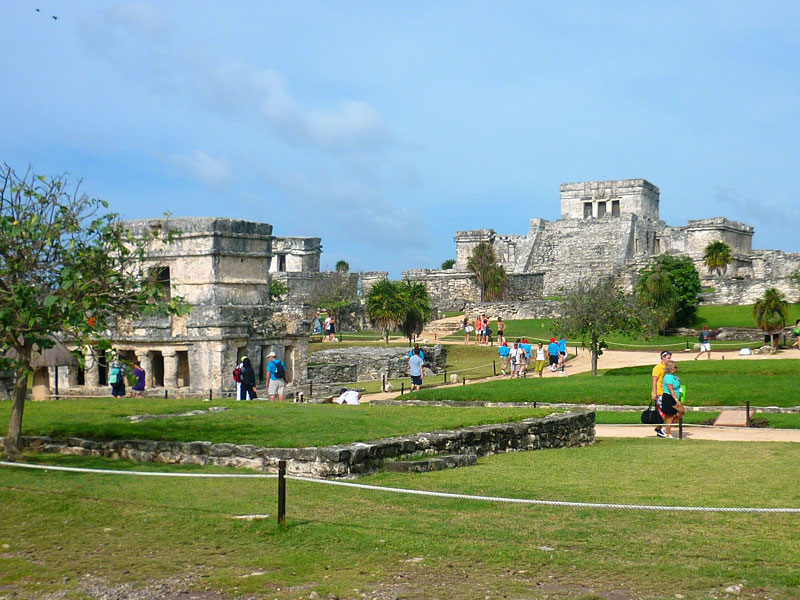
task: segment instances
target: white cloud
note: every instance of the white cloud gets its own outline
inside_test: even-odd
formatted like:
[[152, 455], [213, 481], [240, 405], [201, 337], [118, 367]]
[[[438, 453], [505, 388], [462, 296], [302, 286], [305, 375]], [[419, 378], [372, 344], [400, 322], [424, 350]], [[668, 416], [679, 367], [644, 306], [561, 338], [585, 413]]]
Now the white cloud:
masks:
[[784, 224], [788, 222], [797, 222], [800, 218], [800, 210], [791, 208], [787, 198], [777, 199], [755, 199], [744, 196], [734, 189], [719, 187], [715, 196], [720, 203], [730, 205], [740, 209], [759, 222], [763, 223]]
[[174, 165], [183, 171], [191, 175], [204, 184], [214, 187], [222, 185], [230, 179], [231, 175], [230, 169], [226, 161], [222, 159], [214, 159], [206, 153], [196, 149], [191, 155], [179, 154], [174, 154], [169, 157], [169, 161]]

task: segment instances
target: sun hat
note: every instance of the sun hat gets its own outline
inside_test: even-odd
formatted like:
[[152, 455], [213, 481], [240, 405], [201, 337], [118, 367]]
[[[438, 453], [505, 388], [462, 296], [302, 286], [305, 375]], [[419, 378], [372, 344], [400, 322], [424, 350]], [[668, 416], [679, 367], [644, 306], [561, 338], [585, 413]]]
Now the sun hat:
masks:
[[268, 355], [268, 357], [275, 357], [276, 355], [277, 354], [273, 351], [271, 351]]

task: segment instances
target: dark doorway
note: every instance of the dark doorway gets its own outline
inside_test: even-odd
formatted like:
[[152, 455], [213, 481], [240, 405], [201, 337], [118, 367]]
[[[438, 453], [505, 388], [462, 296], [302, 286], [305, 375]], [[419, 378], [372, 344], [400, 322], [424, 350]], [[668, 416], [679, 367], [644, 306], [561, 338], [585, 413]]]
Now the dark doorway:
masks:
[[159, 351], [149, 351], [149, 355], [151, 363], [152, 381], [151, 383], [152, 387], [164, 387], [164, 361], [163, 354]]

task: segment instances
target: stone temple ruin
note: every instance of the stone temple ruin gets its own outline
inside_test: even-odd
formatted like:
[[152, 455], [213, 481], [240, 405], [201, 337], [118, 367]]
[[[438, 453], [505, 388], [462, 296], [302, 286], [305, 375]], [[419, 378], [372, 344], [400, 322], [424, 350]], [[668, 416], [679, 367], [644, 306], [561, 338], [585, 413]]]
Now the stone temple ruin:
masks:
[[[474, 277], [467, 270], [467, 261], [475, 246], [482, 242], [489, 242], [508, 275], [505, 297], [508, 301], [525, 302], [559, 294], [580, 280], [588, 277], [617, 273], [630, 289], [639, 270], [657, 255], [664, 253], [688, 256], [694, 261], [704, 286], [704, 299], [707, 304], [732, 304], [753, 303], [768, 287], [776, 287], [792, 301], [800, 300], [796, 286], [788, 278], [800, 265], [800, 253], [752, 249], [753, 227], [721, 217], [688, 221], [686, 226], [672, 227], [659, 219], [660, 192], [658, 188], [644, 179], [561, 184], [561, 219], [554, 221], [532, 218], [527, 235], [501, 235], [490, 229], [455, 232], [457, 262], [452, 270], [411, 270], [402, 272], [405, 278], [425, 282], [439, 309], [454, 310], [480, 301], [480, 290]], [[721, 276], [709, 273], [701, 260], [708, 242], [725, 241], [731, 248], [733, 261]]]
[[[321, 238], [305, 237], [274, 237], [271, 225], [226, 218], [172, 218], [126, 222], [125, 226], [135, 235], [172, 232], [177, 234], [172, 242], [152, 241], [148, 249], [146, 269], [173, 295], [183, 297], [192, 309], [189, 315], [141, 319], [134, 318], [120, 323], [109, 335], [123, 359], [140, 361], [147, 374], [146, 387], [149, 391], [165, 391], [171, 395], [199, 395], [232, 393], [235, 388], [231, 373], [240, 358], [248, 356], [256, 369], [259, 383], [265, 383], [268, 352], [273, 351], [286, 363], [288, 374], [295, 387], [307, 382], [308, 336], [314, 308], [307, 301], [331, 279], [351, 290], [354, 298], [358, 286], [367, 288], [387, 273], [343, 274], [320, 272]], [[61, 393], [94, 395], [107, 393], [108, 367], [103, 357], [95, 357], [90, 349], [85, 349], [85, 370], [73, 365], [49, 369], [50, 389]], [[290, 291], [278, 303], [270, 300], [269, 288], [271, 278], [285, 283]]]

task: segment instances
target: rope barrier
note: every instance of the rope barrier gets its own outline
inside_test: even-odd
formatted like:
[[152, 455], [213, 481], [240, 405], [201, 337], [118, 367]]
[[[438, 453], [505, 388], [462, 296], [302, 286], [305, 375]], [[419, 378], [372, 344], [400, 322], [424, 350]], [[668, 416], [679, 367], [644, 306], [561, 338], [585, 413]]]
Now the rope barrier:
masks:
[[[712, 507], [690, 506], [646, 505], [607, 503], [597, 503], [545, 500], [462, 494], [387, 487], [332, 480], [318, 479], [287, 475], [286, 478], [294, 481], [352, 488], [373, 491], [440, 498], [540, 506], [648, 511], [702, 512], [715, 513], [777, 513], [800, 514], [800, 508], [778, 507]], [[0, 461], [1, 466], [72, 472], [167, 477], [254, 479], [271, 479], [279, 477], [273, 474], [227, 474], [205, 473], [173, 473], [134, 471], [122, 471], [103, 469], [91, 469], [72, 467], [64, 467]]]

